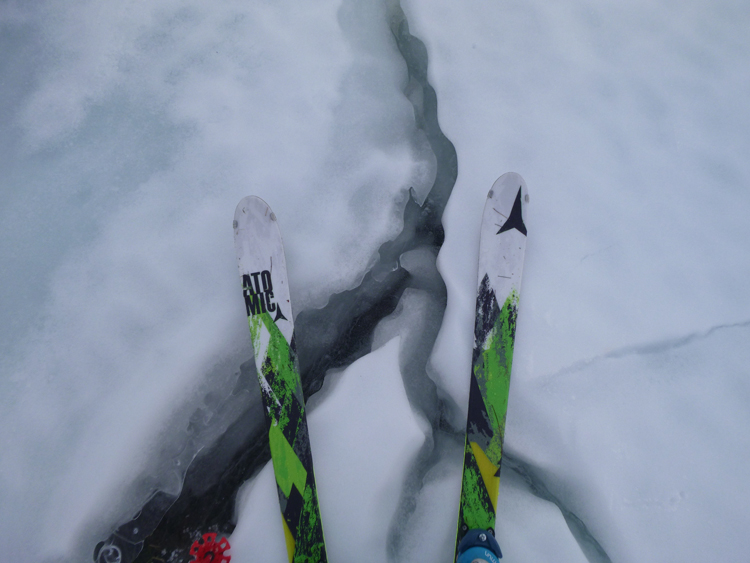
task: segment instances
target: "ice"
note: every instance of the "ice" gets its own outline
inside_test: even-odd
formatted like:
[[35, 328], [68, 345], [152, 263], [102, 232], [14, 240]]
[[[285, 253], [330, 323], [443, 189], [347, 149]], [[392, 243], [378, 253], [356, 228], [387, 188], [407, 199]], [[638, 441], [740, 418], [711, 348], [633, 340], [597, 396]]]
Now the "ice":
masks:
[[744, 429], [750, 421], [747, 405], [750, 388], [747, 379], [749, 323], [718, 328], [681, 339], [615, 351], [531, 383], [528, 387], [518, 386], [516, 407], [508, 418], [508, 442], [517, 454], [549, 474], [548, 485], [561, 497], [562, 503], [586, 519], [593, 534], [605, 545], [612, 560], [641, 560], [645, 561], [721, 559], [741, 561], [746, 519], [743, 503], [750, 491], [743, 469], [750, 459], [750, 442]]
[[[537, 470], [553, 501], [576, 516], [566, 522], [574, 532], [579, 517], [605, 553], [589, 549], [589, 560], [743, 559], [748, 546], [731, 523], [719, 532], [706, 524], [733, 513], [742, 524], [744, 448], [737, 443], [735, 425], [746, 420], [748, 410], [737, 405], [725, 388], [742, 389], [747, 374], [742, 339], [722, 331], [710, 332], [715, 346], [703, 346], [688, 360], [676, 355], [656, 355], [663, 369], [639, 362], [629, 368], [595, 360], [627, 350], [648, 350], [748, 320], [750, 307], [744, 281], [750, 262], [745, 246], [750, 234], [743, 214], [750, 206], [749, 167], [736, 148], [749, 146], [744, 132], [750, 118], [737, 88], [750, 80], [744, 28], [748, 15], [736, 2], [709, 7], [695, 2], [676, 13], [665, 4], [594, 5], [586, 2], [551, 5], [511, 3], [496, 11], [474, 4], [404, 2], [413, 32], [424, 40], [430, 54], [430, 77], [440, 95], [441, 125], [459, 153], [459, 175], [445, 215], [446, 239], [438, 263], [449, 292], [446, 316], [432, 359], [436, 377], [464, 409], [468, 390], [454, 374], [469, 362], [476, 246], [467, 245], [465, 232], [475, 232], [484, 194], [499, 170], [519, 170], [530, 185], [531, 200], [526, 223], [530, 231], [509, 412], [507, 448]], [[567, 373], [585, 368], [586, 379]], [[527, 541], [524, 537], [507, 536], [510, 543]], [[687, 482], [702, 490], [697, 499]]]
[[[487, 188], [502, 171], [518, 170], [530, 185], [529, 223], [545, 243], [528, 257], [529, 281], [524, 310], [547, 318], [535, 327], [534, 340], [546, 353], [534, 355], [535, 373], [549, 373], [600, 350], [669, 337], [731, 321], [745, 321], [750, 303], [743, 287], [749, 261], [744, 247], [750, 228], [739, 210], [748, 208], [746, 185], [750, 170], [735, 150], [750, 118], [740, 99], [729, 94], [750, 81], [741, 23], [747, 14], [731, 2], [716, 10], [694, 2], [677, 16], [664, 3], [629, 3], [619, 7], [577, 3], [551, 6], [511, 3], [495, 11], [476, 4], [405, 2], [414, 32], [425, 40], [431, 55], [429, 70], [440, 96], [442, 127], [459, 151], [459, 177], [445, 216], [447, 239], [439, 261], [449, 289], [461, 275], [460, 288], [471, 292], [476, 250], [466, 250], [463, 236], [451, 236], [474, 228]], [[462, 326], [445, 323], [465, 335], [471, 312], [471, 293], [454, 297], [464, 319]], [[725, 267], [729, 256], [739, 257], [729, 272]], [[713, 41], [715, 27], [724, 39]], [[454, 41], [462, 33], [472, 40]]]
[[[231, 237], [231, 214], [241, 196], [258, 194], [276, 211], [284, 238], [303, 369], [318, 361], [327, 366], [311, 385], [310, 428], [330, 560], [449, 561], [454, 540], [471, 347], [479, 221], [487, 190], [502, 172], [517, 171], [529, 183], [528, 240], [498, 513], [498, 535], [507, 561], [743, 561], [748, 558], [748, 378], [750, 153], [748, 9], [742, 2], [529, 2], [325, 0], [311, 5], [290, 2], [129, 1], [111, 5], [85, 0], [0, 3], [0, 317], [0, 559], [41, 562], [90, 560], [95, 545], [132, 518], [157, 489], [172, 498], [206, 494], [249, 439], [262, 446], [262, 424]], [[249, 466], [230, 521], [233, 562], [285, 559], [272, 471], [259, 454]], [[452, 182], [449, 144], [459, 156], [456, 184]], [[402, 8], [414, 40], [404, 41]]]

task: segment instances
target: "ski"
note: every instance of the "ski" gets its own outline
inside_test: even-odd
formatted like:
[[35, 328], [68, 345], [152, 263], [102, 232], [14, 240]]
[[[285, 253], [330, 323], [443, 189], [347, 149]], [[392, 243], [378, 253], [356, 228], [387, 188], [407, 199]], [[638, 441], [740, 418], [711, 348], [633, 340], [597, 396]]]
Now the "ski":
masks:
[[519, 297], [527, 234], [524, 217], [528, 196], [525, 181], [516, 173], [507, 173], [500, 177], [489, 191], [482, 218], [479, 251], [478, 282], [470, 390], [455, 555], [457, 562], [480, 560], [492, 563], [502, 556], [494, 535], [500, 472]]
[[271, 455], [277, 486], [289, 563], [325, 563], [327, 559], [314, 475], [303, 394], [294, 337], [294, 328], [282, 240], [275, 215], [261, 198], [250, 196], [240, 200], [234, 215], [234, 237], [246, 310], [266, 418]]

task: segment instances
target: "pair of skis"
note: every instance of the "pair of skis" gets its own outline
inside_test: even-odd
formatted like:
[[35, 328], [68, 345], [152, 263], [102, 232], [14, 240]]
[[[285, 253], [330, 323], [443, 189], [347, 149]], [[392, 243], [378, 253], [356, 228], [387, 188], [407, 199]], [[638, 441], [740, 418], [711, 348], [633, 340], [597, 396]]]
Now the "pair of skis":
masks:
[[[519, 175], [509, 172], [497, 180], [489, 192], [482, 219], [474, 345], [462, 484], [456, 543], [456, 557], [459, 562], [481, 560], [493, 563], [502, 555], [493, 537], [515, 329], [526, 238], [524, 208], [528, 198], [525, 183]], [[236, 208], [233, 226], [242, 287], [266, 417], [273, 466], [276, 480], [288, 555], [290, 563], [326, 563], [327, 559], [314, 476], [303, 394], [295, 345], [293, 320], [282, 241], [274, 213], [262, 199], [252, 196], [242, 199]]]

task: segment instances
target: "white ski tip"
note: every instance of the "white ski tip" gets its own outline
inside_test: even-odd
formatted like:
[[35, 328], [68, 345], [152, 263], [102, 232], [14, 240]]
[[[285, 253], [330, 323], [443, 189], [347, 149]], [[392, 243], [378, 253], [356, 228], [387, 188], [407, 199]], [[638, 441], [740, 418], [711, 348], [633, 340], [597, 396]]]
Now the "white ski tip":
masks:
[[528, 203], [529, 199], [527, 187], [526, 183], [522, 176], [514, 172], [508, 172], [499, 177], [494, 183], [487, 195], [488, 199], [498, 199], [501, 193], [507, 190], [511, 192], [515, 196], [519, 187], [522, 192], [523, 203]]
[[528, 195], [526, 183], [518, 173], [509, 172], [498, 178], [489, 191], [482, 219], [480, 241], [478, 281], [479, 286], [486, 275], [495, 294], [501, 303], [514, 289], [519, 292], [523, 266], [527, 234], [527, 230], [525, 218]]
[[488, 193], [488, 197], [485, 207], [485, 214], [483, 218], [483, 223], [489, 222], [497, 227], [497, 235], [515, 228], [523, 235], [527, 234], [524, 220], [526, 208], [529, 198], [526, 183], [518, 173], [508, 172], [497, 179]]
[[[251, 296], [264, 295], [265, 305], [258, 305], [257, 301], [250, 300], [263, 312], [279, 312], [274, 320], [288, 342], [292, 341], [293, 323], [282, 238], [276, 217], [266, 202], [255, 196], [249, 196], [242, 199], [236, 207], [234, 218], [234, 239], [239, 271], [245, 289], [246, 307], [250, 307], [247, 300]], [[254, 307], [247, 309], [248, 316], [257, 312]]]
[[235, 229], [245, 227], [251, 222], [267, 218], [275, 221], [275, 216], [266, 202], [257, 196], [246, 196], [238, 204], [235, 211], [233, 225]]

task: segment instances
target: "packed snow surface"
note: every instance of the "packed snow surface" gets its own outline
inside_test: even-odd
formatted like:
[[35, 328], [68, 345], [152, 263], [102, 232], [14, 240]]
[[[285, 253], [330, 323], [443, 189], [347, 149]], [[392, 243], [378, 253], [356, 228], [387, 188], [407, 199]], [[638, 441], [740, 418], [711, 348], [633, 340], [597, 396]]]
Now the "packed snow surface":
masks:
[[[498, 176], [512, 169], [529, 184], [528, 239], [496, 530], [506, 561], [582, 562], [746, 561], [749, 555], [750, 429], [750, 158], [750, 10], [743, 1], [503, 2], [420, 0], [322, 0], [317, 3], [173, 0], [0, 2], [0, 355], [0, 560], [34, 562], [91, 561], [95, 545], [136, 514], [155, 490], [179, 496], [187, 469], [249, 413], [259, 419], [260, 401], [242, 383], [251, 350], [231, 236], [234, 205], [245, 195], [258, 194], [274, 208], [284, 237], [295, 314], [323, 308], [335, 293], [387, 282], [392, 272], [408, 279], [357, 350], [331, 370], [307, 406], [329, 561], [452, 561], [472, 344], [479, 224], [487, 190]], [[233, 493], [232, 563], [286, 560], [272, 467], [266, 463]], [[446, 239], [409, 245], [421, 235], [405, 218], [411, 201], [421, 205], [447, 181], [449, 197], [441, 219]], [[382, 262], [384, 244], [398, 239], [404, 250], [393, 265]], [[443, 133], [456, 149], [458, 174], [437, 146]]]

